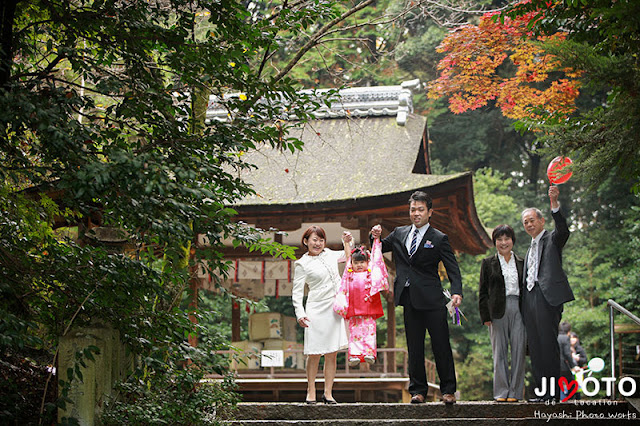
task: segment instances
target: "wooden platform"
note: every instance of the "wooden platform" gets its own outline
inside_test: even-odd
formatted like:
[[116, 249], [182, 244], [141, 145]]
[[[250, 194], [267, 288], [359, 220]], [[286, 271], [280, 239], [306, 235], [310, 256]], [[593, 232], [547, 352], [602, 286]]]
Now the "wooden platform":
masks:
[[[334, 382], [333, 393], [334, 397], [341, 402], [402, 402], [406, 403], [410, 401], [410, 395], [408, 391], [409, 377], [337, 377]], [[238, 392], [242, 395], [244, 402], [303, 402], [306, 396], [307, 381], [305, 377], [292, 378], [237, 378], [235, 381], [238, 386]], [[428, 401], [439, 401], [440, 395], [439, 385], [429, 382]], [[317, 399], [320, 400], [324, 387], [324, 378], [318, 377], [316, 381]], [[220, 379], [211, 378], [207, 381]]]
[[[371, 366], [364, 364], [354, 367], [339, 362], [333, 389], [333, 395], [339, 402], [384, 402], [397, 403], [410, 401], [410, 396], [408, 391], [409, 381], [407, 369], [408, 365], [406, 349], [398, 348], [379, 348], [378, 353], [378, 361]], [[238, 368], [238, 362], [232, 362], [233, 371], [239, 392], [245, 402], [300, 402], [305, 400], [307, 383], [305, 370], [301, 368], [293, 369], [289, 368], [267, 367], [256, 369]], [[436, 401], [440, 399], [440, 391], [436, 379], [435, 364], [429, 360], [424, 360], [429, 388], [427, 400]], [[324, 387], [324, 380], [321, 367], [316, 378], [317, 399], [320, 400]], [[206, 380], [222, 380], [221, 376], [210, 375]], [[232, 359], [234, 353], [226, 352]]]
[[[342, 402], [408, 402], [412, 399], [409, 390], [409, 377], [337, 377], [333, 385], [333, 394], [336, 399]], [[240, 379], [236, 381], [245, 401], [263, 401], [267, 400], [278, 401], [302, 401], [306, 398], [307, 381], [305, 377], [297, 379]], [[434, 401], [440, 397], [440, 387], [433, 383], [429, 383], [429, 390], [428, 399]], [[317, 396], [321, 399], [324, 388], [324, 378], [317, 378], [316, 382]]]

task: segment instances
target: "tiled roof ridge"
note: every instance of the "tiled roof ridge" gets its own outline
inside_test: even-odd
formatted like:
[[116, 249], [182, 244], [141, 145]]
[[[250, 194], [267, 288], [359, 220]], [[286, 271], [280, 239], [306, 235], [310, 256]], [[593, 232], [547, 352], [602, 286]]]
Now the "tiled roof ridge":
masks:
[[[386, 116], [396, 116], [397, 125], [405, 126], [408, 114], [413, 112], [413, 105], [412, 101], [413, 91], [420, 87], [420, 79], [407, 81], [395, 86], [385, 86], [357, 87], [342, 89], [330, 97], [331, 103], [330, 107], [323, 102], [318, 110], [314, 112], [315, 119], [351, 117]], [[206, 115], [207, 121], [226, 121], [229, 116], [229, 112], [224, 106], [220, 98], [211, 94]], [[311, 90], [307, 89], [297, 92], [299, 93], [323, 95], [334, 89], [323, 89]], [[283, 111], [282, 119], [288, 120], [297, 118]], [[241, 94], [226, 94], [224, 99], [237, 97]]]

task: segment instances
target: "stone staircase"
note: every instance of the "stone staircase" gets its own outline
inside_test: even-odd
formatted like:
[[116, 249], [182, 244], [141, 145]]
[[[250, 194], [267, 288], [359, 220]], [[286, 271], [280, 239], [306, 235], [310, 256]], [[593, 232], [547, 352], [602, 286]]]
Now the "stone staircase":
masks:
[[547, 405], [543, 403], [515, 403], [471, 402], [463, 401], [447, 407], [442, 403], [408, 404], [382, 403], [347, 403], [335, 405], [309, 405], [301, 403], [240, 403], [235, 411], [222, 416], [223, 424], [234, 425], [307, 425], [320, 426], [333, 425], [366, 426], [381, 425], [385, 426], [402, 425], [457, 425], [461, 421], [475, 425], [528, 425], [561, 424], [576, 424], [576, 419], [593, 425], [621, 423], [628, 424], [640, 424], [640, 415], [634, 406], [625, 401], [593, 400], [578, 400], [580, 401]]

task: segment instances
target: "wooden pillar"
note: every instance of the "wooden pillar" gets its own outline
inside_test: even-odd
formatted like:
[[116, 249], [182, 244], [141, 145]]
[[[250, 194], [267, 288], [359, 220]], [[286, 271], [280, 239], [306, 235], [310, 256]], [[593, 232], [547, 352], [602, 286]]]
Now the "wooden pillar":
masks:
[[274, 236], [274, 242], [276, 242], [282, 244], [283, 242], [283, 235], [280, 233], [275, 233]]
[[232, 313], [231, 317], [232, 323], [232, 342], [240, 341], [240, 332], [241, 328], [240, 326], [241, 316], [239, 303], [234, 299], [232, 299]]
[[[359, 223], [360, 227], [359, 230], [359, 234], [360, 244], [367, 246], [370, 250], [370, 244], [369, 233], [370, 229], [367, 229], [360, 224]], [[354, 239], [355, 241], [355, 237], [354, 235]]]
[[[391, 348], [396, 348], [396, 323], [395, 306], [393, 294], [389, 291], [385, 297], [387, 304], [387, 343], [386, 347]], [[394, 283], [390, 283], [391, 287]]]

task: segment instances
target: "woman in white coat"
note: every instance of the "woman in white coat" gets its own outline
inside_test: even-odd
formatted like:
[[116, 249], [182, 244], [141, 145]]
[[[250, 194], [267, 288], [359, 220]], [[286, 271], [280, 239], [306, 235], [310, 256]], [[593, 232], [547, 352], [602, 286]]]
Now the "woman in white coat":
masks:
[[[324, 369], [324, 390], [322, 401], [326, 404], [337, 404], [332, 394], [333, 383], [335, 378], [337, 351], [346, 348], [348, 344], [345, 320], [334, 312], [333, 307], [335, 297], [340, 285], [341, 279], [338, 269], [338, 261], [345, 261], [344, 251], [336, 251], [326, 248], [326, 233], [320, 226], [311, 226], [305, 232], [302, 238], [302, 243], [308, 250], [295, 264], [292, 298], [298, 323], [304, 329], [304, 353], [307, 357], [306, 370], [308, 382], [306, 400], [308, 404], [316, 404], [316, 394], [315, 381], [321, 356], [325, 356]], [[302, 306], [305, 284], [309, 289], [306, 306]], [[352, 240], [351, 233], [346, 232], [342, 236], [343, 244]]]

